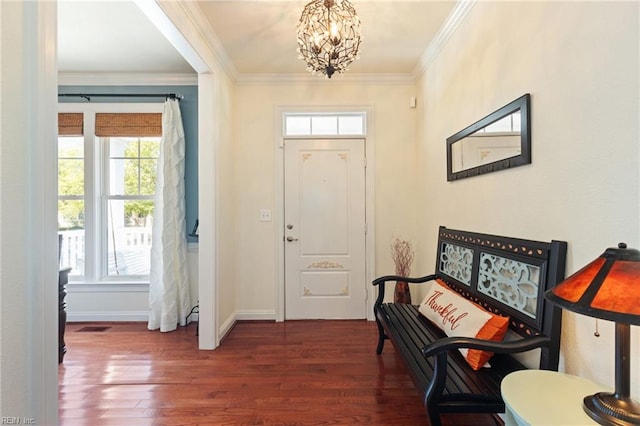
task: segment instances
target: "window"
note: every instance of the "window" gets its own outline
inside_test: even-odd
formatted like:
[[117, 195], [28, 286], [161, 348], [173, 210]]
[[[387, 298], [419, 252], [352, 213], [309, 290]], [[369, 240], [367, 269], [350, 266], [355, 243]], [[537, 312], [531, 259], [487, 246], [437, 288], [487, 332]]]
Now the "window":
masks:
[[357, 113], [288, 113], [284, 114], [284, 136], [365, 136], [365, 113]]
[[[58, 224], [60, 239], [60, 265], [73, 267], [69, 277], [72, 281], [89, 283], [112, 282], [148, 282], [149, 272], [157, 162], [160, 149], [161, 133], [161, 107], [153, 104], [115, 106], [111, 104], [82, 105], [60, 104], [61, 109], [79, 109], [73, 113], [59, 113], [58, 164]], [[110, 112], [115, 109], [128, 109], [124, 112]], [[129, 109], [143, 111], [131, 113]], [[109, 112], [100, 112], [106, 108]]]
[[476, 136], [481, 136], [483, 133], [488, 135], [490, 134], [492, 135], [497, 133], [506, 134], [519, 134], [521, 127], [521, 111], [517, 111], [505, 117], [482, 128], [476, 132]]
[[84, 252], [85, 230], [84, 222], [85, 210], [84, 188], [85, 184], [84, 175], [84, 138], [80, 136], [59, 136], [58, 143], [58, 230], [62, 240], [60, 259], [62, 265], [73, 267], [72, 274], [79, 275], [84, 275], [84, 264], [81, 260]]
[[109, 159], [109, 166], [105, 168], [105, 180], [108, 184], [107, 198], [107, 219], [106, 223], [107, 237], [107, 276], [118, 276], [123, 275], [144, 276], [149, 275], [150, 263], [150, 255], [156, 174], [156, 166], [160, 144], [160, 137], [129, 138], [125, 137], [113, 137], [111, 138], [101, 138], [100, 142], [107, 151], [105, 157]]

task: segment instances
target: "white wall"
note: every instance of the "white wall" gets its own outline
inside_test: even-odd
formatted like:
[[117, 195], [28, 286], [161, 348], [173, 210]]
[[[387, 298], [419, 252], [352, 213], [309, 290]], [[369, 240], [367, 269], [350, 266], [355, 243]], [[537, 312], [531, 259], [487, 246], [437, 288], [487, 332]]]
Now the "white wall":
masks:
[[[234, 110], [233, 85], [230, 79], [224, 73], [219, 73], [219, 85], [215, 99], [217, 106], [218, 142], [216, 146], [217, 161], [215, 167], [217, 182], [215, 189], [217, 226], [216, 251], [217, 256], [216, 271], [217, 292], [215, 298], [217, 305], [217, 330], [219, 337], [223, 337], [235, 323], [235, 301], [237, 297], [235, 270], [235, 260], [238, 256], [235, 230], [236, 222], [235, 206], [237, 195], [235, 189], [234, 145], [232, 119]], [[200, 262], [215, 261], [200, 257]], [[208, 285], [205, 281], [200, 285]]]
[[[423, 186], [417, 193], [420, 212], [425, 212], [419, 222], [420, 247], [427, 258], [434, 258], [437, 226], [441, 224], [449, 227], [540, 240], [558, 239], [568, 241], [567, 276], [622, 240], [636, 248], [640, 245], [639, 214], [639, 75], [639, 2], [478, 2], [427, 70], [420, 83], [420, 138], [418, 142], [419, 180]], [[532, 165], [449, 183], [446, 179], [445, 139], [524, 93], [531, 93], [532, 127]], [[600, 321], [600, 338], [594, 338], [595, 319], [564, 312], [560, 368], [608, 386], [614, 386], [614, 332], [612, 322]], [[637, 326], [632, 329], [632, 395], [639, 396], [640, 356]]]
[[35, 424], [57, 424], [57, 248], [55, 230], [55, 215], [48, 214], [56, 209], [56, 165], [50, 159], [55, 157], [56, 56], [55, 2], [0, 2], [0, 206], [0, 414], [4, 419], [14, 417], [32, 419]]
[[274, 219], [282, 212], [282, 206], [275, 205], [276, 189], [275, 175], [276, 133], [277, 107], [315, 107], [370, 106], [373, 110], [376, 163], [368, 165], [375, 168], [375, 197], [376, 273], [390, 273], [394, 271], [389, 252], [392, 234], [410, 238], [415, 232], [415, 203], [413, 199], [415, 180], [415, 168], [416, 110], [409, 108], [409, 98], [415, 95], [415, 86], [411, 84], [354, 85], [341, 83], [338, 76], [335, 80], [311, 85], [240, 85], [235, 88], [233, 116], [235, 185], [234, 190], [237, 202], [234, 209], [235, 221], [235, 280], [236, 292], [235, 307], [239, 316], [254, 318], [274, 319], [276, 306], [276, 238], [282, 238], [281, 232], [275, 229], [274, 222], [259, 222], [259, 209], [272, 209]]

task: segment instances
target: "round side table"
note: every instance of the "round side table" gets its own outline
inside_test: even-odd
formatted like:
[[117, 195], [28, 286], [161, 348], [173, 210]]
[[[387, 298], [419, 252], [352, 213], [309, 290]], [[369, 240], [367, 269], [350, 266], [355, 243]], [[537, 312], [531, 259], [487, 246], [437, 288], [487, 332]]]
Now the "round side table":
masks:
[[505, 417], [505, 426], [538, 425], [550, 426], [554, 425], [563, 426], [582, 426], [598, 424], [583, 411], [583, 398], [588, 395], [609, 390], [587, 379], [553, 371], [531, 369], [519, 371], [510, 374], [503, 379], [501, 386], [501, 393], [506, 406]]

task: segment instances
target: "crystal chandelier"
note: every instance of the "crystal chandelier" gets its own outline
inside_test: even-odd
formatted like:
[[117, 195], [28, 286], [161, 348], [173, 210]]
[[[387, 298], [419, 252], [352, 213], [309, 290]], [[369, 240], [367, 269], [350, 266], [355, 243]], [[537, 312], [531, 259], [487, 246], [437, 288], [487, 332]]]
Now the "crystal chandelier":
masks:
[[347, 0], [313, 0], [306, 5], [301, 15], [297, 30], [297, 38], [299, 58], [307, 62], [307, 71], [324, 73], [329, 79], [336, 72], [341, 73], [345, 71], [348, 65], [358, 58], [358, 52], [362, 38], [360, 31], [360, 21], [352, 4]]

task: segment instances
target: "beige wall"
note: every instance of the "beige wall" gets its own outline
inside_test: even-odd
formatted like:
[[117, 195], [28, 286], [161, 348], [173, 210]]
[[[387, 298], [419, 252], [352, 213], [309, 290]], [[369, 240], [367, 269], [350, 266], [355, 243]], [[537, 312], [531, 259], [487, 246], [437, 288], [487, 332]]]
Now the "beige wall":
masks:
[[[568, 242], [567, 276], [622, 240], [634, 248], [639, 246], [639, 54], [639, 4], [635, 2], [478, 2], [428, 69], [420, 83], [418, 160], [421, 164], [417, 178], [423, 185], [417, 193], [419, 212], [430, 212], [419, 220], [419, 245], [428, 258], [434, 258], [437, 225], [540, 240], [560, 239]], [[450, 183], [446, 182], [445, 139], [524, 93], [531, 93], [532, 127], [532, 165]], [[595, 319], [564, 312], [561, 369], [613, 387], [614, 353], [612, 322], [600, 321], [600, 338], [594, 338]], [[640, 394], [640, 364], [638, 327], [632, 327], [632, 395]]]
[[415, 86], [411, 84], [350, 85], [340, 83], [338, 78], [325, 84], [278, 86], [236, 86], [234, 98], [234, 130], [236, 218], [235, 229], [237, 255], [235, 264], [236, 308], [239, 315], [249, 318], [274, 318], [276, 306], [276, 239], [282, 235], [275, 229], [274, 222], [259, 222], [259, 209], [271, 209], [274, 218], [281, 213], [281, 206], [275, 205], [276, 193], [275, 171], [276, 139], [276, 111], [278, 107], [308, 106], [315, 107], [368, 106], [372, 108], [375, 144], [375, 175], [375, 195], [376, 273], [389, 273], [394, 271], [388, 252], [392, 234], [410, 238], [414, 235], [415, 217], [414, 199], [416, 109], [409, 108], [409, 98], [415, 95]]

